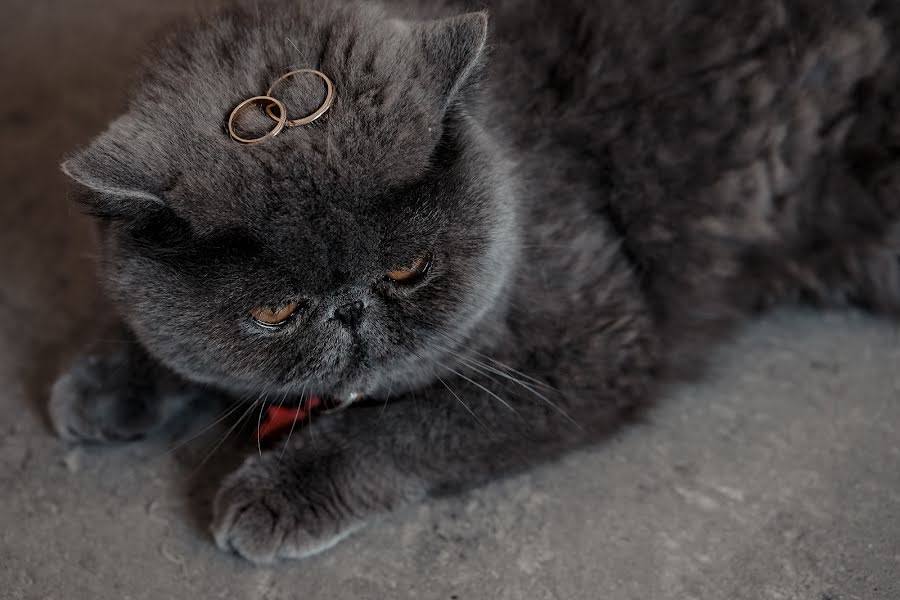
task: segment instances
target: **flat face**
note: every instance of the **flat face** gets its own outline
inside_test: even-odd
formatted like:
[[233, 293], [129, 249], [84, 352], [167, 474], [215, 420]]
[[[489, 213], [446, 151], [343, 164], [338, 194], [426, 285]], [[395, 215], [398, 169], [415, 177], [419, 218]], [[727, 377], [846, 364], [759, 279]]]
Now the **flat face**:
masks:
[[[309, 15], [235, 12], [173, 38], [161, 47], [136, 92], [130, 110], [66, 169], [96, 192], [86, 199], [108, 223], [105, 260], [109, 287], [132, 328], [154, 354], [188, 378], [232, 388], [355, 397], [402, 389], [430, 379], [440, 356], [464, 343], [468, 331], [493, 307], [512, 265], [512, 207], [501, 176], [502, 158], [485, 148], [490, 141], [452, 102], [460, 80], [484, 43], [484, 17], [415, 26], [387, 18], [376, 9], [329, 8]], [[244, 99], [265, 93], [282, 74], [297, 68], [298, 59], [325, 72], [334, 85], [334, 102], [326, 114], [309, 125], [282, 129], [277, 136], [255, 145], [238, 144], [228, 133], [227, 118]], [[308, 74], [284, 79], [272, 89], [292, 117], [315, 111], [327, 93], [322, 79]], [[261, 102], [241, 111], [232, 126], [251, 137], [274, 127]]]

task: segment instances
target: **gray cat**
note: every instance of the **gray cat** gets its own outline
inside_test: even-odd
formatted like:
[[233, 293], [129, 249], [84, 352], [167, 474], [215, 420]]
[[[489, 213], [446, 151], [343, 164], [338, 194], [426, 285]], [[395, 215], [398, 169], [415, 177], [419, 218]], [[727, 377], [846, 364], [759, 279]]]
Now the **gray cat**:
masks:
[[[70, 440], [122, 440], [148, 435], [203, 395], [263, 398], [295, 406], [313, 395], [345, 409], [316, 419], [315, 426], [283, 436], [274, 450], [253, 455], [225, 480], [215, 499], [213, 533], [218, 544], [256, 562], [309, 555], [327, 548], [374, 517], [425, 498], [485, 483], [594, 442], [650, 405], [660, 384], [699, 373], [710, 346], [748, 317], [776, 303], [807, 300], [820, 305], [856, 305], [895, 315], [900, 309], [900, 9], [895, 1], [791, 0], [621, 0], [589, 1], [501, 0], [485, 2], [306, 3], [281, 0], [234, 7], [160, 41], [139, 80], [127, 112], [63, 167], [79, 185], [79, 198], [101, 225], [101, 277], [120, 314], [125, 343], [108, 353], [87, 352], [54, 386], [50, 411], [59, 434]], [[251, 146], [230, 139], [227, 117], [242, 100], [264, 92], [281, 74], [296, 68], [317, 68], [335, 82], [335, 104], [319, 119]], [[303, 74], [277, 91], [291, 118], [312, 112], [324, 100], [323, 80]], [[262, 132], [275, 126], [259, 105], [241, 113], [240, 130]]]

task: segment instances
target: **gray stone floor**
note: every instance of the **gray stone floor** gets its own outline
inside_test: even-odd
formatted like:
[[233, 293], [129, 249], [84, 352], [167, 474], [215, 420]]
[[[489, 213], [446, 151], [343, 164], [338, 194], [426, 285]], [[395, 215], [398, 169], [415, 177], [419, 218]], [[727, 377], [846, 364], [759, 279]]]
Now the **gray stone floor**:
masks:
[[121, 106], [131, 64], [150, 31], [190, 8], [178, 0], [3, 0], [5, 20], [0, 24], [0, 307], [0, 493], [0, 599], [89, 600], [247, 598], [263, 600], [308, 598], [535, 599], [899, 599], [900, 591], [900, 350], [897, 327], [854, 314], [780, 313], [752, 327], [724, 352], [706, 382], [676, 390], [648, 421], [592, 451], [572, 456], [557, 465], [457, 498], [418, 507], [375, 524], [320, 558], [257, 569], [215, 549], [206, 530], [209, 490], [230, 462], [227, 450], [197, 468], [218, 433], [174, 449], [173, 436], [132, 446], [71, 448], [50, 436], [41, 412], [52, 377], [97, 326], [107, 312], [92, 281], [90, 227], [66, 200], [66, 186], [56, 166], [61, 155], [94, 134]]

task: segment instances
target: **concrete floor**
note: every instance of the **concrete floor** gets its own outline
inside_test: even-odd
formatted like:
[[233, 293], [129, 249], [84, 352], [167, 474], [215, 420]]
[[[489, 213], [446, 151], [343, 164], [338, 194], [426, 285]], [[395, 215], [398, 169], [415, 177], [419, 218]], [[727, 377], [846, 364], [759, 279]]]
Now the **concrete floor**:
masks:
[[4, 0], [6, 19], [0, 26], [0, 260], [0, 409], [6, 417], [0, 423], [0, 598], [45, 600], [381, 598], [462, 599], [752, 599], [867, 600], [900, 598], [900, 350], [897, 327], [854, 314], [781, 313], [749, 329], [723, 356], [705, 383], [674, 391], [646, 425], [629, 430], [602, 447], [570, 457], [562, 463], [461, 497], [415, 508], [371, 526], [325, 555], [303, 562], [258, 569], [216, 550], [206, 530], [210, 490], [231, 459], [225, 450], [200, 466], [217, 433], [177, 448], [172, 436], [131, 446], [70, 448], [50, 435], [41, 412], [52, 377], [103, 319], [104, 307], [92, 280], [90, 227], [66, 200], [66, 185], [56, 166], [61, 155], [100, 130], [121, 106], [130, 65], [150, 31], [188, 9], [182, 0]]

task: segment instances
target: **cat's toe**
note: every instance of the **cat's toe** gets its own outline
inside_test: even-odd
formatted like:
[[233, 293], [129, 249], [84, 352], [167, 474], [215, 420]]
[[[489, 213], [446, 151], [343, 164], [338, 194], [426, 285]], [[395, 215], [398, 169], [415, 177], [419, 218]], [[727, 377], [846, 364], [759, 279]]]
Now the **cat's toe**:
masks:
[[129, 441], [142, 437], [146, 427], [142, 417], [143, 405], [132, 401], [124, 384], [110, 370], [114, 366], [106, 364], [102, 357], [88, 356], [80, 360], [57, 380], [52, 388], [48, 410], [51, 423], [57, 434], [66, 441], [109, 442]]
[[273, 456], [253, 457], [227, 479], [215, 499], [212, 532], [217, 544], [221, 549], [234, 552], [246, 559], [258, 564], [267, 564], [282, 558], [304, 558], [328, 549], [358, 528], [360, 524], [341, 518], [325, 493], [311, 490], [309, 486], [316, 486], [316, 480], [309, 480], [304, 488], [295, 474], [285, 471], [280, 464], [273, 465]]

